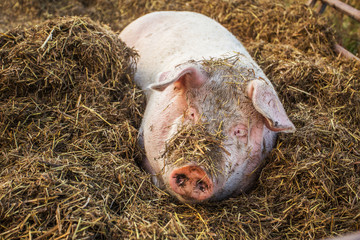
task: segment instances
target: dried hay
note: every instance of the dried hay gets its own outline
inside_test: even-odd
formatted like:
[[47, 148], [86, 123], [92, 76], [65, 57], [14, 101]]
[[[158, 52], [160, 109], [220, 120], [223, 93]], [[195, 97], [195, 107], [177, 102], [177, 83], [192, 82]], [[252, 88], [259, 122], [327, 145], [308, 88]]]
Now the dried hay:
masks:
[[[252, 192], [218, 203], [195, 205], [180, 204], [150, 183], [148, 175], [138, 169], [134, 162], [136, 128], [139, 123], [141, 97], [129, 80], [129, 57], [133, 55], [110, 32], [87, 19], [55, 20], [29, 30], [13, 30], [0, 38], [1, 70], [0, 74], [1, 88], [1, 132], [0, 239], [31, 238], [83, 238], [116, 239], [121, 238], [218, 239], [314, 239], [360, 230], [360, 84], [360, 64], [336, 56], [333, 51], [334, 33], [323, 20], [318, 18], [306, 6], [297, 4], [286, 7], [279, 1], [256, 0], [252, 1], [155, 1], [110, 1], [94, 0], [85, 4], [81, 1], [72, 1], [72, 6], [81, 6], [84, 14], [109, 25], [117, 31], [130, 21], [145, 13], [156, 10], [189, 10], [201, 12], [218, 20], [241, 39], [272, 81], [297, 129], [295, 134], [281, 134], [277, 144], [260, 176], [258, 185]], [[33, 22], [67, 13], [68, 4], [51, 15], [41, 8]], [[92, 46], [100, 44], [104, 39], [108, 39], [103, 48], [90, 50]], [[53, 39], [40, 48], [54, 28]], [[50, 1], [41, 1], [46, 6], [51, 7]], [[55, 39], [59, 35], [67, 43]], [[92, 59], [94, 55], [103, 53], [101, 57]], [[122, 16], [115, 21], [111, 16]], [[82, 32], [87, 36], [75, 37]], [[62, 24], [61, 31], [56, 27]]]
[[0, 37], [2, 68], [0, 72], [1, 120], [0, 126], [1, 132], [0, 142], [2, 147], [1, 164], [0, 212], [1, 220], [1, 238], [10, 239], [26, 236], [30, 237], [71, 236], [77, 238], [89, 236], [88, 231], [92, 232], [98, 237], [108, 238], [112, 236], [110, 215], [121, 212], [126, 205], [134, 204], [138, 189], [147, 177], [139, 178], [140, 170], [134, 165], [136, 134], [141, 115], [139, 109], [144, 99], [131, 80], [134, 68], [132, 63], [137, 57], [136, 53], [124, 45], [115, 34], [86, 18], [65, 18], [46, 22], [33, 28], [24, 30], [15, 29]]
[[166, 149], [164, 155], [167, 160], [167, 164], [171, 164], [177, 166], [182, 166], [189, 163], [194, 162], [205, 168], [210, 175], [215, 176], [221, 171], [221, 165], [218, 161], [221, 157], [222, 143], [223, 136], [221, 129], [216, 134], [211, 134], [206, 128], [206, 124], [202, 123], [198, 123], [193, 125], [186, 125], [180, 128], [176, 134], [166, 143]]

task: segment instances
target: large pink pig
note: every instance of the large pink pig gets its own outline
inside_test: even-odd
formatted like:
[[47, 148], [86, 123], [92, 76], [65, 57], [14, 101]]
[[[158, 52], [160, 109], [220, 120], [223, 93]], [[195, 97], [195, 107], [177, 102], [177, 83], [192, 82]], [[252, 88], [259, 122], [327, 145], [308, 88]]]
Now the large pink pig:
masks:
[[[136, 49], [140, 56], [138, 60], [135, 81], [146, 93], [147, 103], [139, 135], [139, 140], [146, 153], [143, 165], [146, 170], [153, 175], [153, 181], [158, 186], [164, 188], [183, 202], [217, 201], [246, 191], [254, 181], [262, 162], [274, 145], [277, 132], [292, 132], [296, 129], [289, 119], [271, 83], [240, 42], [228, 31], [217, 22], [203, 15], [192, 12], [173, 12], [168, 11], [151, 13], [139, 18], [130, 24], [120, 33], [120, 37], [127, 45]], [[217, 162], [219, 170], [217, 174], [212, 174], [197, 162], [189, 162], [181, 166], [170, 164], [164, 153], [168, 140], [172, 138], [183, 125], [194, 124], [196, 122], [216, 122], [208, 125], [208, 132], [217, 132], [219, 125], [225, 137], [222, 141], [222, 147], [214, 150], [219, 152]], [[209, 67], [211, 61], [220, 64]]]

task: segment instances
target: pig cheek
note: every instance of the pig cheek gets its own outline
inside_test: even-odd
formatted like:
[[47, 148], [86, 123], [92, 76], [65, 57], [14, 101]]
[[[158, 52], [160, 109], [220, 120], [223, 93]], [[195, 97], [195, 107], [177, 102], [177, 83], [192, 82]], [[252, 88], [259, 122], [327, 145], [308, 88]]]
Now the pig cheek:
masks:
[[[224, 185], [222, 191], [224, 192], [229, 191], [233, 191], [232, 187], [235, 187], [237, 180], [233, 180], [241, 176], [244, 168], [244, 164], [250, 155], [250, 149], [248, 145], [249, 141], [248, 132], [249, 134], [248, 126], [244, 124], [239, 124], [229, 129], [228, 132], [228, 138], [224, 141], [224, 145], [228, 153], [224, 153], [223, 158], [223, 168], [224, 170], [223, 175], [223, 179], [219, 180], [219, 185]], [[230, 183], [231, 187], [228, 186]]]
[[156, 160], [160, 157], [162, 153], [165, 149], [166, 141], [172, 137], [175, 134], [179, 124], [177, 123], [181, 122], [181, 116], [174, 118], [175, 113], [173, 114], [164, 114], [161, 118], [157, 118], [148, 128], [148, 133], [145, 138], [145, 146], [146, 152], [152, 156], [151, 159]]
[[262, 122], [254, 125], [251, 129], [250, 134], [250, 138], [252, 149], [252, 155], [260, 156], [263, 139], [264, 128], [264, 124]]
[[238, 144], [238, 148], [241, 148], [241, 146], [245, 147], [249, 147], [251, 152], [251, 156], [260, 154], [261, 152], [261, 147], [263, 139], [263, 131], [264, 125], [262, 121], [258, 121], [250, 125], [250, 131], [248, 126], [244, 124], [239, 124], [232, 128], [230, 132], [235, 139], [236, 139]]
[[261, 153], [263, 138], [263, 130], [264, 126], [263, 122], [259, 121], [251, 124], [250, 129], [244, 124], [240, 124], [232, 128], [230, 132], [232, 134], [232, 138], [228, 138], [225, 144], [230, 155], [224, 155], [225, 165], [224, 179], [222, 183], [222, 187], [217, 195], [221, 199], [221, 195], [228, 196], [233, 194], [235, 195], [246, 190], [252, 183], [254, 179], [254, 171], [260, 166], [262, 159]]
[[245, 173], [246, 174], [248, 175], [253, 173], [261, 164], [263, 158], [262, 153], [263, 140], [264, 124], [263, 122], [260, 122], [253, 125], [250, 131], [249, 143], [250, 153], [249, 160]]
[[225, 170], [224, 174], [226, 175], [225, 178], [231, 178], [232, 174], [234, 174], [238, 169], [242, 167], [243, 164], [249, 156], [248, 140], [248, 127], [244, 124], [239, 124], [229, 129], [231, 130], [228, 131], [229, 136], [224, 143], [229, 154], [224, 155], [225, 165]]
[[162, 169], [162, 165], [158, 160], [164, 150], [166, 141], [168, 139], [175, 133], [183, 115], [185, 107], [185, 102], [182, 96], [172, 92], [166, 93], [158, 95], [157, 102], [150, 106], [147, 110], [149, 114], [147, 116], [147, 120], [144, 127], [144, 142], [146, 153], [150, 162], [152, 162], [153, 168], [157, 172]]
[[236, 141], [231, 150], [232, 154], [230, 162], [230, 169], [238, 168], [242, 168], [242, 164], [248, 161], [247, 168], [246, 166], [245, 172], [253, 171], [261, 162], [261, 154], [263, 139], [263, 131], [264, 125], [262, 121], [258, 121], [251, 124], [250, 129], [247, 125], [243, 124], [239, 124], [234, 127], [230, 130], [231, 137]]

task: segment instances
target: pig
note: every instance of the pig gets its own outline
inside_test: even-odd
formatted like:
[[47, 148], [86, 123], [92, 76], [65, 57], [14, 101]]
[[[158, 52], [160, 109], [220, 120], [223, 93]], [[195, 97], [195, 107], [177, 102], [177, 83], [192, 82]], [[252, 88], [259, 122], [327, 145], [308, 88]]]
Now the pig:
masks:
[[[166, 190], [182, 202], [189, 203], [198, 203], [210, 201], [217, 201], [236, 196], [250, 189], [254, 182], [266, 156], [274, 146], [277, 132], [295, 132], [295, 127], [288, 117], [280, 100], [271, 83], [238, 39], [220, 24], [214, 20], [199, 13], [182, 11], [163, 11], [150, 13], [137, 19], [124, 28], [119, 37], [129, 46], [138, 51], [137, 68], [133, 80], [145, 93], [147, 102], [138, 137], [139, 143], [144, 148], [145, 156], [142, 162], [143, 168], [153, 176], [152, 180], [157, 186]], [[185, 125], [194, 125], [200, 122], [208, 122], [206, 130], [214, 134], [219, 128], [224, 136], [221, 147], [211, 149], [216, 157], [217, 174], [212, 174], [198, 162], [190, 161], [180, 166], [170, 163], [165, 153], [169, 140]]]
[[350, 233], [335, 237], [332, 237], [324, 239], [325, 240], [360, 240], [360, 231], [355, 232], [351, 233]]

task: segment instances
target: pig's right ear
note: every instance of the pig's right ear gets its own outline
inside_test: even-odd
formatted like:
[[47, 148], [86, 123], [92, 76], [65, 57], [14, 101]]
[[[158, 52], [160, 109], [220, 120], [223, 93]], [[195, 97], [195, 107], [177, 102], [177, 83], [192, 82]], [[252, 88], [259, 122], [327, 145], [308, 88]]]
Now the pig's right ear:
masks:
[[154, 90], [161, 91], [162, 91], [172, 84], [173, 84], [178, 88], [198, 88], [202, 86], [205, 82], [207, 78], [197, 66], [189, 66], [189, 67], [178, 69], [173, 70], [175, 71], [163, 72], [158, 74], [158, 78], [157, 82], [150, 85], [149, 84], [149, 88]]
[[265, 124], [270, 130], [278, 132], [295, 132], [295, 127], [288, 117], [281, 102], [280, 101], [273, 87], [269, 84], [262, 80], [253, 80], [248, 84], [247, 89], [247, 93], [249, 97], [252, 101], [253, 105], [258, 112], [264, 116], [265, 120]]

